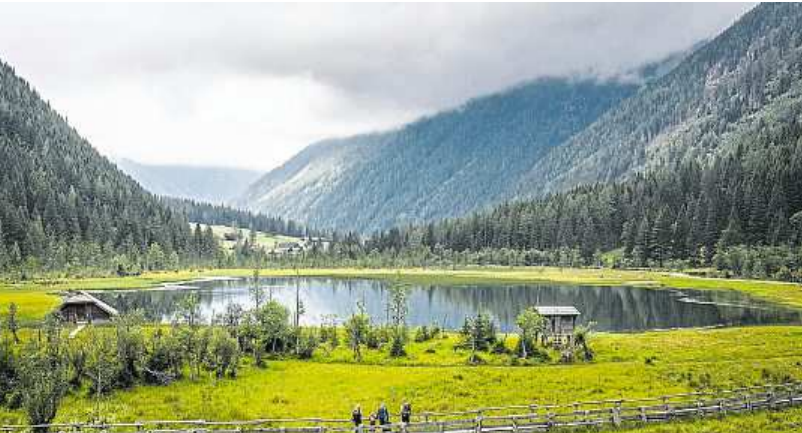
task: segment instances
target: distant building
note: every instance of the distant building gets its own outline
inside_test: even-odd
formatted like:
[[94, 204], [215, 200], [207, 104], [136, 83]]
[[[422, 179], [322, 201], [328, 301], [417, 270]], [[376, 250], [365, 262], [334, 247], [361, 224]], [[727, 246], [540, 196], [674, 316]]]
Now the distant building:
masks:
[[321, 237], [310, 237], [305, 240], [306, 248], [312, 250], [316, 249], [318, 251], [325, 252], [329, 249], [331, 242], [325, 238]]
[[114, 308], [88, 293], [84, 291], [69, 291], [61, 304], [58, 308], [58, 312], [62, 320], [74, 323], [101, 323], [110, 321], [113, 317], [118, 316], [119, 312]]
[[275, 249], [275, 252], [279, 254], [297, 254], [303, 252], [304, 248], [300, 243], [296, 242], [280, 242]]
[[547, 323], [545, 333], [547, 338], [554, 340], [566, 340], [570, 341], [573, 337], [576, 326], [577, 319], [581, 314], [574, 306], [537, 306], [536, 308], [539, 314], [545, 318]]

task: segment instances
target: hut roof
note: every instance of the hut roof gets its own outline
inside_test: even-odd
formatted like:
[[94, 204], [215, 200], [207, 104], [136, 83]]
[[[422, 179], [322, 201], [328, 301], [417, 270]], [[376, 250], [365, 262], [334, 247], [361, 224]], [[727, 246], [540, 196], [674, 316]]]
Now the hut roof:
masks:
[[116, 316], [120, 314], [116, 309], [85, 291], [77, 291], [73, 292], [70, 292], [66, 298], [63, 301], [60, 308], [70, 305], [76, 305], [93, 304], [110, 315], [111, 316]]
[[539, 314], [543, 316], [579, 316], [581, 313], [573, 306], [537, 306], [536, 308]]

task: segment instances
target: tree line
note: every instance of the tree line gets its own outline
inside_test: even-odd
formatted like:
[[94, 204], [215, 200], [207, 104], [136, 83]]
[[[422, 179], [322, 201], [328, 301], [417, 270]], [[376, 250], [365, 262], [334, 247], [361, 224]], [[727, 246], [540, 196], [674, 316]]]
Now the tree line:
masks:
[[191, 221], [205, 224], [229, 226], [235, 230], [239, 228], [245, 228], [262, 232], [296, 237], [311, 236], [317, 236], [317, 231], [306, 228], [303, 224], [280, 217], [269, 216], [264, 214], [238, 209], [223, 205], [207, 203], [189, 199], [162, 197], [161, 200], [169, 207], [178, 211], [184, 215]]
[[189, 221], [210, 224], [233, 224], [262, 231], [297, 236], [307, 231], [295, 222], [197, 202], [157, 198], [148, 192], [99, 153], [24, 80], [17, 76], [11, 67], [0, 61], [0, 273], [19, 278], [51, 273], [78, 275], [118, 273], [129, 274], [151, 269], [173, 269], [195, 266], [213, 266], [223, 262], [218, 241], [208, 232], [199, 234]]

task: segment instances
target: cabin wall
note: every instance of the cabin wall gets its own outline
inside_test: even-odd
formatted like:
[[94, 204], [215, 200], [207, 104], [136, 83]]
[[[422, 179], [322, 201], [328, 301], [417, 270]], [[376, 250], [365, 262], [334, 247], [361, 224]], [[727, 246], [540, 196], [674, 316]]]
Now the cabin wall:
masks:
[[573, 334], [576, 323], [576, 317], [572, 316], [551, 316], [546, 318], [548, 322], [547, 333], [551, 335], [561, 336], [565, 335], [569, 336]]
[[111, 318], [108, 313], [93, 304], [72, 304], [63, 306], [60, 310], [60, 313], [63, 319], [70, 322], [102, 322], [109, 321]]

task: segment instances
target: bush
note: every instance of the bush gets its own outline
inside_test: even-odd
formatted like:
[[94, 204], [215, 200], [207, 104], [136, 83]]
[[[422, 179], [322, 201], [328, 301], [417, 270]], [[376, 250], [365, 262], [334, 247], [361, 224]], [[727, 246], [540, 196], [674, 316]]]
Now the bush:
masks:
[[395, 357], [399, 357], [406, 356], [405, 345], [407, 336], [406, 335], [406, 329], [400, 328], [394, 331], [391, 338], [390, 356]]
[[491, 350], [493, 354], [509, 354], [510, 350], [506, 347], [505, 340], [496, 340], [493, 344]]
[[466, 317], [461, 333], [463, 338], [462, 347], [478, 351], [487, 351], [494, 345], [497, 339], [497, 333], [496, 326], [489, 316], [480, 312], [475, 318]]
[[153, 384], [160, 384], [165, 385], [180, 377], [183, 363], [182, 352], [180, 348], [180, 342], [174, 337], [172, 333], [165, 333], [159, 328], [154, 334], [151, 340], [151, 347], [146, 357], [144, 371], [144, 377], [146, 382]]
[[230, 377], [236, 377], [238, 369], [239, 354], [239, 348], [236, 340], [230, 336], [230, 334], [224, 330], [216, 327], [212, 332], [209, 342], [208, 349], [208, 354], [206, 358], [206, 365], [207, 369], [214, 372], [217, 378]]
[[[535, 361], [540, 362], [544, 362], [550, 360], [550, 356], [548, 352], [542, 347], [535, 344], [534, 345], [534, 341], [529, 341], [531, 342], [526, 343], [526, 359]], [[522, 339], [519, 339], [516, 344], [515, 349], [513, 353], [520, 358], [524, 358], [523, 353]]]
[[414, 336], [414, 341], [419, 343], [429, 341], [437, 337], [440, 333], [440, 328], [436, 325], [428, 326], [424, 325], [416, 329]]
[[317, 336], [312, 332], [301, 332], [298, 342], [297, 354], [300, 359], [310, 359], [313, 355], [318, 346], [320, 341]]

